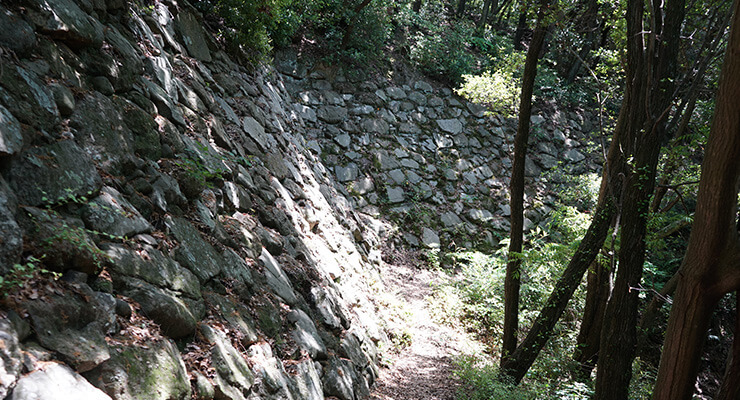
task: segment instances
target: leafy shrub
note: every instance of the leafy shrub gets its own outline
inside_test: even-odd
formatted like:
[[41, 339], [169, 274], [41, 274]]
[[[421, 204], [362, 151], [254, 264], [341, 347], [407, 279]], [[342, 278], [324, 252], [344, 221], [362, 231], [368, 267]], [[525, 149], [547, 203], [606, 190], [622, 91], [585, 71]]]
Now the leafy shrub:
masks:
[[468, 50], [474, 29], [473, 25], [462, 22], [453, 24], [437, 21], [436, 25], [431, 21], [426, 25], [426, 29], [417, 33], [414, 37], [410, 51], [411, 59], [419, 65], [420, 69], [430, 77], [450, 82], [456, 85], [462, 81], [462, 76], [474, 72], [475, 57]]
[[291, 0], [198, 0], [194, 2], [195, 7], [205, 15], [218, 17], [217, 23], [220, 35], [233, 48], [243, 48], [257, 59], [265, 55], [271, 50], [272, 42], [284, 43], [290, 38], [301, 23], [300, 17], [290, 9]]
[[487, 105], [493, 111], [506, 116], [515, 116], [518, 106], [520, 89], [513, 76], [507, 75], [501, 71], [485, 72], [479, 75], [462, 75], [463, 82], [460, 88], [457, 90], [458, 94], [473, 102]]
[[477, 359], [473, 357], [463, 357], [456, 362], [456, 368], [453, 373], [461, 380], [462, 385], [458, 391], [458, 398], [462, 400], [488, 400], [492, 399], [501, 400], [533, 400], [538, 398], [535, 394], [529, 391], [524, 386], [518, 386], [498, 380], [498, 369], [489, 364], [482, 363]]

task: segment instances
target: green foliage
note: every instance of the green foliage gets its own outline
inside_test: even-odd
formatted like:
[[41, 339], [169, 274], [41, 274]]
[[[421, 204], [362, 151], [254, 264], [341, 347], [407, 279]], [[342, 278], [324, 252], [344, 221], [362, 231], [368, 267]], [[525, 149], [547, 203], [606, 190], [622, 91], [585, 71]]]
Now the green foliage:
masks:
[[456, 361], [456, 367], [454, 371], [455, 376], [463, 383], [457, 394], [459, 400], [532, 400], [540, 398], [534, 393], [528, 390], [524, 385], [518, 386], [508, 383], [500, 381], [498, 377], [498, 370], [493, 365], [482, 363], [479, 359], [465, 356]]
[[493, 111], [501, 115], [512, 117], [516, 115], [518, 107], [520, 89], [515, 78], [503, 71], [499, 70], [494, 72], [485, 72], [479, 75], [462, 75], [463, 81], [461, 87], [456, 91], [460, 96], [464, 97], [473, 102], [487, 105]]
[[420, 31], [414, 35], [410, 51], [411, 58], [428, 76], [458, 85], [462, 80], [463, 75], [472, 74], [475, 70], [475, 58], [469, 49], [474, 32], [474, 26], [465, 22], [451, 23], [440, 16], [441, 14], [432, 13], [433, 17], [424, 12], [419, 19]]
[[52, 272], [40, 267], [41, 259], [32, 256], [28, 258], [26, 263], [22, 264], [14, 264], [10, 271], [4, 276], [0, 276], [0, 299], [6, 296], [14, 289], [26, 286], [27, 282], [32, 279], [45, 274], [53, 279], [58, 279], [62, 274]]
[[216, 16], [218, 20], [219, 35], [233, 48], [243, 48], [257, 59], [261, 58], [271, 50], [273, 41], [283, 45], [295, 32], [301, 22], [299, 16], [292, 11], [290, 7], [292, 0], [196, 0], [193, 5], [206, 16]]

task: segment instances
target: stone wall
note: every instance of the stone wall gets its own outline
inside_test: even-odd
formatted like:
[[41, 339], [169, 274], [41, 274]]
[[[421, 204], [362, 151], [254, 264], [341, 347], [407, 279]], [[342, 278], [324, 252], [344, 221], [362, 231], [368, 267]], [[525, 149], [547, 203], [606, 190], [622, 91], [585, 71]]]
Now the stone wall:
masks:
[[[335, 189], [333, 176], [306, 147], [303, 125], [280, 75], [267, 66], [252, 71], [232, 61], [203, 29], [197, 13], [185, 2], [157, 2], [150, 8], [123, 1], [31, 0], [5, 3], [0, 7], [0, 174], [0, 272], [5, 277], [0, 326], [0, 398], [6, 399], [321, 399], [332, 396], [346, 400], [365, 397], [378, 372], [377, 344], [387, 340], [370, 298], [375, 290], [380, 259], [378, 234]], [[61, 274], [59, 280], [31, 273], [40, 267]]]
[[[0, 274], [4, 277], [0, 319], [0, 399], [323, 399], [331, 396], [344, 400], [365, 398], [378, 373], [378, 345], [388, 340], [372, 299], [381, 289], [381, 243], [392, 229], [380, 221], [387, 216], [399, 223], [399, 246], [491, 245], [507, 227], [506, 188], [514, 121], [487, 115], [482, 107], [465, 102], [447, 89], [419, 79], [409, 82], [346, 73], [333, 74], [282, 51], [274, 67], [247, 68], [231, 60], [202, 26], [199, 15], [184, 1], [160, 1], [146, 7], [122, 0], [14, 0], [0, 5]], [[592, 128], [578, 115], [537, 116], [532, 120], [541, 133], [527, 171], [532, 177], [564, 160], [573, 169], [595, 168], [591, 156], [580, 143]], [[546, 220], [548, 197], [527, 212], [532, 224]]]
[[[299, 60], [293, 52], [286, 50], [278, 54], [276, 64], [294, 98], [293, 108], [303, 123], [308, 148], [333, 172], [341, 193], [352, 200], [352, 206], [364, 214], [389, 218], [402, 227], [398, 233], [398, 245], [420, 248], [491, 248], [497, 246], [497, 238], [509, 234], [508, 180], [512, 161], [516, 120], [492, 114], [480, 105], [468, 102], [446, 87], [434, 84], [421, 78], [402, 79], [372, 78], [358, 71], [334, 71]], [[544, 172], [556, 170], [574, 174], [600, 170], [600, 147], [586, 146], [596, 127], [584, 113], [544, 112], [535, 109], [529, 152], [526, 162], [527, 190], [525, 229], [538, 225], [545, 226], [557, 200], [545, 181], [538, 179]]]

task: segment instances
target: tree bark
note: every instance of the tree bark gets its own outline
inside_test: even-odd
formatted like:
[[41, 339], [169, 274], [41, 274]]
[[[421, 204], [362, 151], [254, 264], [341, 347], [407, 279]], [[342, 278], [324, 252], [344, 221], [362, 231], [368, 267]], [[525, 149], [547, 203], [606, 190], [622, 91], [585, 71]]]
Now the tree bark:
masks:
[[600, 337], [606, 305], [610, 295], [613, 283], [613, 272], [610, 266], [600, 264], [595, 260], [588, 273], [587, 282], [587, 292], [584, 312], [577, 340], [576, 348], [573, 358], [579, 365], [576, 375], [577, 380], [583, 382], [590, 381], [591, 372], [596, 365], [600, 342]]
[[644, 6], [643, 0], [629, 0], [627, 12], [628, 36], [632, 44], [628, 48], [628, 62], [639, 74], [638, 79], [628, 83], [629, 90], [633, 90], [638, 94], [632, 98], [636, 103], [628, 105], [635, 109], [630, 143], [623, 143], [633, 155], [633, 164], [625, 176], [627, 180], [622, 207], [621, 243], [614, 289], [606, 308], [597, 373], [595, 398], [602, 400], [627, 400], [637, 342], [639, 291], [645, 259], [645, 240], [650, 198], [653, 192], [661, 144], [666, 133], [667, 117], [674, 91], [673, 78], [685, 5], [683, 0], [672, 0], [665, 3], [665, 14], [657, 0], [651, 10], [652, 24], [647, 42], [642, 41]]
[[544, 44], [546, 32], [546, 28], [541, 22], [550, 0], [541, 0], [537, 26], [531, 43], [527, 53], [522, 81], [522, 87], [520, 102], [518, 127], [514, 142], [514, 156], [510, 186], [511, 229], [510, 234], [509, 257], [507, 265], [505, 281], [505, 306], [503, 336], [502, 353], [501, 359], [503, 364], [516, 349], [517, 343], [521, 256], [523, 244], [523, 204], [525, 165], [530, 127], [530, 121], [532, 105], [532, 99], [539, 55]]
[[518, 20], [517, 26], [513, 40], [514, 44], [514, 49], [520, 51], [524, 49], [524, 43], [523, 43], [525, 31], [527, 30], [527, 26], [526, 21], [527, 17], [525, 11], [521, 11]]
[[699, 362], [701, 347], [707, 331], [711, 312], [722, 295], [740, 288], [740, 245], [736, 225], [736, 212], [740, 171], [740, 105], [737, 101], [740, 95], [740, 17], [737, 11], [740, 0], [736, 0], [731, 32], [717, 93], [715, 113], [706, 150], [697, 200], [697, 210], [686, 254], [680, 271], [681, 275], [670, 316], [653, 399], [658, 400], [682, 400], [691, 398]]
[[462, 17], [465, 11], [466, 5], [466, 0], [458, 0], [458, 4], [456, 12], [456, 16], [458, 17]]
[[734, 333], [733, 343], [728, 363], [721, 387], [717, 395], [713, 400], [735, 400], [740, 398], [740, 379], [737, 379], [740, 375], [740, 293], [736, 292], [736, 305]]

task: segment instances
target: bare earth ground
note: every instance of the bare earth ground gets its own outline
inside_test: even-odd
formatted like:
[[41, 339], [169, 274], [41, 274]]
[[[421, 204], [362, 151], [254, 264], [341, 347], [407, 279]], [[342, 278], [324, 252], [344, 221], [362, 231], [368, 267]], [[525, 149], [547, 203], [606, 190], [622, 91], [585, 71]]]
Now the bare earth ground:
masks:
[[394, 291], [399, 299], [405, 303], [404, 308], [408, 315], [404, 329], [411, 337], [411, 343], [397, 354], [389, 355], [389, 367], [381, 369], [381, 374], [371, 395], [370, 400], [454, 400], [459, 383], [452, 374], [454, 357], [464, 354], [480, 354], [482, 346], [460, 327], [452, 327], [438, 323], [434, 320], [429, 307], [428, 298], [432, 293], [431, 284], [446, 277], [443, 273], [406, 265], [385, 266], [383, 273], [383, 280], [388, 290]]

